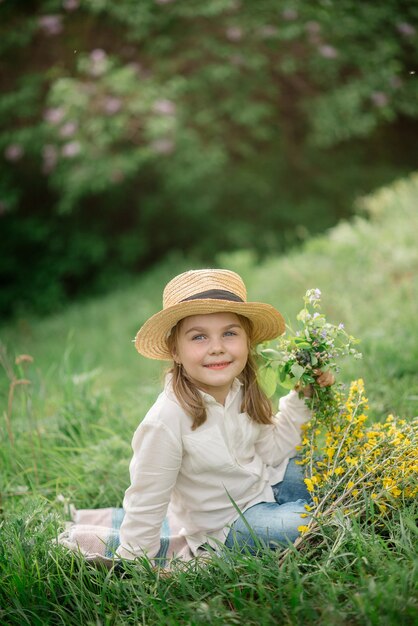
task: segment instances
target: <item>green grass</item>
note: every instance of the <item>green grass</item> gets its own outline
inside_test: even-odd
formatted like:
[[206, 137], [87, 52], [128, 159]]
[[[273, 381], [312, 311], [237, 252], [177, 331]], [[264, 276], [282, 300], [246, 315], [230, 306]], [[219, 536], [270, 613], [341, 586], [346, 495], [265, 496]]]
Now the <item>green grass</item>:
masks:
[[[129, 566], [123, 574], [92, 567], [53, 543], [66, 518], [56, 496], [62, 493], [80, 507], [120, 506], [127, 483], [131, 435], [159, 391], [162, 366], [138, 356], [131, 342], [141, 323], [160, 307], [162, 287], [173, 275], [194, 265], [193, 261], [173, 257], [126, 288], [103, 298], [75, 304], [61, 313], [45, 319], [22, 318], [2, 329], [3, 361], [0, 385], [1, 400], [7, 408], [11, 377], [29, 379], [30, 385], [17, 385], [9, 415], [11, 433], [1, 418], [0, 485], [2, 513], [0, 552], [0, 624], [72, 624], [76, 625], [157, 624], [231, 624], [412, 625], [418, 622], [416, 507], [406, 505], [378, 527], [372, 524], [375, 513], [370, 509], [370, 520], [323, 529], [321, 541], [289, 554], [279, 568], [277, 554], [266, 551], [255, 557], [237, 554], [176, 568], [167, 578], [144, 562]], [[417, 415], [418, 310], [417, 304], [418, 248], [416, 244], [418, 180], [416, 175], [368, 198], [357, 218], [307, 242], [303, 249], [257, 264], [249, 252], [219, 257], [219, 264], [241, 272], [246, 281], [251, 299], [272, 302], [292, 322], [307, 288], [318, 287], [323, 291], [323, 309], [332, 322], [344, 322], [348, 331], [360, 338], [364, 360], [344, 363], [341, 380], [364, 377], [370, 401], [371, 419], [379, 420], [394, 412], [408, 418]], [[34, 363], [15, 365], [14, 358], [21, 353], [32, 355]]]

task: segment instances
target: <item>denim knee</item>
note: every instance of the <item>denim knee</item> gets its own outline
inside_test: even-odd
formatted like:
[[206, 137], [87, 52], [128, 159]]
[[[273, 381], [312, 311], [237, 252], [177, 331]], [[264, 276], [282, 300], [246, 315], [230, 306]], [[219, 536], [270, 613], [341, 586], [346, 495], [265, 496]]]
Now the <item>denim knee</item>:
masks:
[[304, 482], [305, 474], [305, 467], [297, 463], [300, 457], [292, 457], [289, 461], [282, 481], [272, 486], [273, 493], [276, 501], [279, 504], [284, 504], [288, 502], [293, 502], [302, 499], [310, 503], [311, 497]]
[[298, 526], [308, 523], [306, 519], [302, 521], [301, 514], [306, 512], [304, 506], [307, 500], [299, 499], [298, 500], [280, 505], [275, 502], [271, 503], [260, 503], [249, 508], [234, 522], [228, 535], [225, 544], [228, 548], [236, 547], [253, 551], [264, 546], [275, 549], [291, 544], [299, 537]]

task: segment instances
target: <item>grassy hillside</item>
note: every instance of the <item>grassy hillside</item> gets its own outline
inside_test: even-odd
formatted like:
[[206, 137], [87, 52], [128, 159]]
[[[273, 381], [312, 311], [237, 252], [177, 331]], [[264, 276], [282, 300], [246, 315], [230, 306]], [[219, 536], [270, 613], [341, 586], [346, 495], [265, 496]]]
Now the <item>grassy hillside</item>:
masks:
[[[163, 579], [147, 568], [135, 568], [124, 579], [95, 570], [50, 544], [65, 518], [55, 496], [62, 492], [80, 507], [120, 505], [128, 480], [131, 435], [160, 388], [161, 365], [138, 356], [131, 342], [142, 321], [160, 308], [162, 287], [174, 274], [196, 265], [190, 260], [171, 258], [130, 286], [103, 298], [76, 304], [48, 319], [20, 319], [1, 330], [2, 350], [1, 398], [6, 410], [1, 424], [0, 483], [4, 519], [0, 549], [0, 623], [10, 624], [235, 624], [306, 623], [337, 624], [411, 624], [418, 618], [416, 588], [416, 529], [413, 512], [406, 508], [389, 520], [380, 534], [354, 525], [324, 539], [322, 547], [301, 555], [293, 554], [279, 571], [275, 556], [267, 553], [257, 558], [236, 556], [231, 563], [219, 560], [204, 569], [199, 566]], [[219, 257], [219, 265], [239, 271], [246, 281], [250, 299], [270, 302], [279, 308], [289, 321], [293, 320], [307, 288], [319, 287], [323, 294], [323, 309], [332, 322], [343, 322], [350, 333], [360, 338], [364, 360], [346, 363], [340, 376], [344, 381], [363, 376], [370, 401], [372, 419], [381, 420], [390, 412], [413, 418], [417, 414], [418, 310], [417, 284], [418, 176], [413, 176], [360, 202], [358, 218], [306, 243], [302, 249], [257, 265], [249, 252]], [[23, 353], [34, 358], [15, 364], [15, 358]]]

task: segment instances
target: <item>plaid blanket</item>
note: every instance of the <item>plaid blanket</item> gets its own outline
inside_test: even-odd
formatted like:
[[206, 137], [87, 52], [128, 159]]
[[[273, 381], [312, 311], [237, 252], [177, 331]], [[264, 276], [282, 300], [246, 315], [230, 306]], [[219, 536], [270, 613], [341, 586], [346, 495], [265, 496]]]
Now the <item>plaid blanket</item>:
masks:
[[[109, 567], [113, 566], [118, 559], [114, 555], [119, 545], [119, 531], [124, 515], [124, 510], [120, 508], [82, 509], [77, 510], [71, 505], [70, 510], [72, 521], [67, 523], [65, 530], [58, 536], [58, 543], [73, 551], [80, 553], [90, 562], [102, 563]], [[165, 568], [173, 557], [186, 561], [194, 557], [184, 537], [180, 533], [180, 527], [175, 518], [169, 513], [163, 523], [160, 536], [161, 542], [159, 553], [155, 559], [155, 564]]]

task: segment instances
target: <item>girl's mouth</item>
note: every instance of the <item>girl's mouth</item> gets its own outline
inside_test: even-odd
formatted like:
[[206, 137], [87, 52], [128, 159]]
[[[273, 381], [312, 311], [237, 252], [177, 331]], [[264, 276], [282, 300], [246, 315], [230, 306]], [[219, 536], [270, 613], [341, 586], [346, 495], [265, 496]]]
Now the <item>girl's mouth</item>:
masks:
[[229, 366], [230, 364], [230, 362], [221, 362], [223, 363], [218, 363], [208, 364], [204, 366], [204, 367], [215, 370], [220, 370], [225, 368]]

